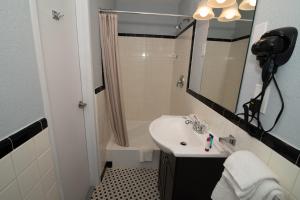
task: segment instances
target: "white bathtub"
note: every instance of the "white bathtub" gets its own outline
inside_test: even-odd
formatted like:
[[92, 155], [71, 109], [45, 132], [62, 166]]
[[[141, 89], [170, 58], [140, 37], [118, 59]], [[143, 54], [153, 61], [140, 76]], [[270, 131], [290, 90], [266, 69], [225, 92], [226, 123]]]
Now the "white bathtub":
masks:
[[[150, 168], [158, 168], [159, 160], [159, 149], [152, 139], [150, 135], [149, 130], [150, 121], [138, 121], [128, 120], [127, 123], [128, 135], [129, 143], [130, 147], [122, 147], [115, 143], [114, 139], [112, 136], [107, 146], [107, 150], [106, 159], [108, 161], [113, 161], [113, 168], [137, 168], [141, 167]], [[152, 153], [152, 161], [144, 161], [142, 159], [144, 155], [148, 156], [151, 151]]]

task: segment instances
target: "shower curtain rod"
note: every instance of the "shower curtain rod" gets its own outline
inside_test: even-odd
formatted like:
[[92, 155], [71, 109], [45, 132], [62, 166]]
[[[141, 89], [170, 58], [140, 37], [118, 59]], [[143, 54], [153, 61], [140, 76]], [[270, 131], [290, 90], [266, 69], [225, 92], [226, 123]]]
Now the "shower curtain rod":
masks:
[[102, 13], [113, 13], [128, 14], [132, 14], [145, 15], [162, 16], [179, 17], [188, 18], [192, 18], [191, 16], [187, 15], [173, 14], [159, 13], [143, 12], [127, 11], [116, 10], [104, 9], [99, 9], [99, 12]]
[[[194, 17], [187, 15], [174, 14], [160, 13], [143, 12], [129, 11], [116, 10], [106, 9], [99, 9], [99, 12], [102, 13], [109, 13], [126, 14], [132, 14], [145, 15], [162, 16], [177, 17], [188, 18], [192, 19]], [[240, 21], [251, 22], [254, 20], [248, 19], [240, 19], [235, 21]], [[212, 19], [217, 19], [217, 17], [216, 17]]]

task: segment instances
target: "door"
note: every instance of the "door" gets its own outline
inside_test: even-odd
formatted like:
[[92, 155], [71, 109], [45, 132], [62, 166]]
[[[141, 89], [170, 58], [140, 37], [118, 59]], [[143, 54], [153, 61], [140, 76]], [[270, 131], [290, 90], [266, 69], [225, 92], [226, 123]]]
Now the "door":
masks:
[[[52, 117], [52, 124], [54, 132], [54, 138], [60, 174], [63, 190], [65, 200], [81, 200], [85, 198], [89, 188], [89, 172], [83, 110], [78, 107], [78, 103], [82, 98], [81, 82], [78, 49], [76, 22], [76, 7], [74, 0], [42, 0], [37, 2], [41, 36], [48, 90], [50, 108], [50, 112]], [[56, 10], [64, 15], [59, 21], [52, 18], [52, 10]]]

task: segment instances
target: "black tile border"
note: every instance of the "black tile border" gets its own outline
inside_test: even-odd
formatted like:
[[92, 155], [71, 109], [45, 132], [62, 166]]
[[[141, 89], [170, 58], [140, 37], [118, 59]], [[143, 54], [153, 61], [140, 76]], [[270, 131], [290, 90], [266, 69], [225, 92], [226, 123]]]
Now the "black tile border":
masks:
[[7, 138], [0, 141], [0, 159], [7, 155], [8, 154], [13, 150], [13, 147], [11, 141]]
[[263, 143], [288, 160], [292, 163], [298, 165], [296, 166], [300, 167], [300, 150], [297, 149], [281, 140], [267, 132], [263, 132], [255, 126], [252, 124], [247, 122], [240, 118], [230, 111], [215, 103], [203, 96], [194, 92], [193, 90], [187, 89], [186, 92], [200, 101], [205, 104], [213, 110], [227, 119], [237, 126], [238, 126], [250, 135]]
[[[161, 35], [147, 34], [143, 34], [125, 33], [118, 33], [118, 36], [133, 37], [142, 37], [157, 38], [172, 39], [176, 39], [183, 33], [192, 26], [196, 23], [196, 20], [194, 20], [189, 24], [181, 31], [176, 35]], [[104, 76], [103, 61], [101, 60], [102, 71], [102, 75], [103, 85], [96, 88], [95, 90], [95, 94], [97, 94], [103, 91], [105, 88]], [[102, 49], [101, 50], [102, 52]]]
[[0, 159], [7, 155], [9, 153], [16, 149], [27, 141], [32, 138], [36, 135], [38, 134], [44, 129], [48, 127], [48, 124], [46, 118], [43, 118], [29, 125], [21, 130], [6, 138], [0, 141]]
[[106, 88], [103, 86], [99, 86], [101, 87], [97, 87], [95, 90], [95, 94], [97, 94], [104, 90]]
[[148, 34], [142, 34], [126, 33], [118, 33], [118, 36], [135, 37], [142, 37], [157, 38], [174, 39], [178, 38], [178, 37], [193, 25], [196, 21], [197, 20], [192, 20], [186, 27], [175, 35], [164, 35]]
[[217, 41], [222, 42], [233, 42], [246, 39], [251, 37], [249, 36], [251, 35], [245, 35], [247, 36], [243, 36], [236, 38], [232, 39], [220, 38], [207, 38], [207, 41], [214, 41], [219, 42]]
[[142, 34], [126, 33], [118, 33], [118, 36], [134, 37], [141, 37], [156, 38], [172, 39], [176, 39], [176, 35], [163, 35], [147, 34]]

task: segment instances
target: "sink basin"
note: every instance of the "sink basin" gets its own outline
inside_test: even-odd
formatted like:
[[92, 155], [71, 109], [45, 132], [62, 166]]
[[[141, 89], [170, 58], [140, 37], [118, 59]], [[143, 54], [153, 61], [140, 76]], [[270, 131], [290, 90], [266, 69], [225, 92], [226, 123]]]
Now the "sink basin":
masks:
[[209, 136], [206, 134], [200, 134], [194, 131], [192, 124], [186, 124], [187, 117], [181, 116], [174, 116], [164, 115], [151, 122], [149, 129], [152, 138], [162, 151], [173, 154], [177, 157], [228, 157], [228, 152], [224, 149], [223, 149], [219, 142], [215, 139], [213, 147], [211, 148], [209, 152], [205, 151], [206, 138]]

